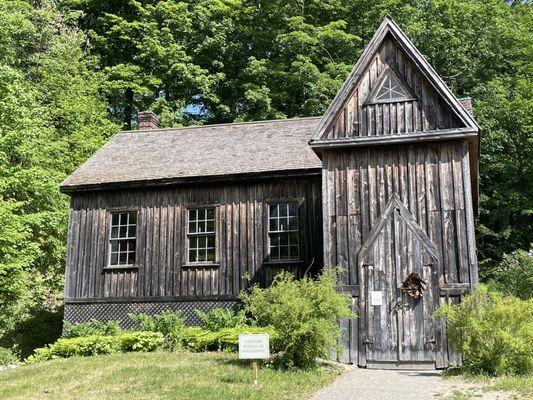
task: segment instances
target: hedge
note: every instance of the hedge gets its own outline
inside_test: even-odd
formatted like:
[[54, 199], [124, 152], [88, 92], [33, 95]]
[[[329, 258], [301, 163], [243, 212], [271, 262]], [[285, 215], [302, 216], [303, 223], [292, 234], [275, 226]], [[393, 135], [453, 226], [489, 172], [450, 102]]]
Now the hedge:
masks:
[[272, 353], [280, 350], [280, 342], [278, 333], [272, 327], [259, 327], [242, 325], [232, 328], [225, 328], [214, 332], [209, 330], [197, 327], [192, 327], [184, 328], [180, 334], [181, 342], [182, 346], [194, 351], [217, 351], [224, 350], [234, 352], [238, 350], [238, 338], [239, 334], [248, 333], [254, 334], [259, 333], [268, 333], [270, 337], [270, 345]]
[[141, 332], [128, 332], [113, 336], [94, 335], [59, 339], [54, 343], [48, 346], [42, 348], [36, 349], [35, 353], [26, 360], [27, 363], [31, 363], [59, 358], [66, 358], [74, 356], [87, 356], [125, 352], [150, 352], [158, 349], [163, 345], [164, 339], [163, 334], [156, 332]]

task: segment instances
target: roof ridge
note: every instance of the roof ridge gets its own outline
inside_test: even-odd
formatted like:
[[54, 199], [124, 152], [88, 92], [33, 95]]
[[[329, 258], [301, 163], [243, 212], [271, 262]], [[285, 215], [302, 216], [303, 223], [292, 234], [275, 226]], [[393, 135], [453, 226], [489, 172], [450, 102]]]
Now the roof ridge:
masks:
[[183, 127], [175, 128], [161, 128], [142, 130], [124, 130], [117, 132], [120, 133], [156, 132], [169, 131], [178, 131], [196, 129], [211, 128], [218, 127], [231, 126], [248, 125], [269, 123], [298, 121], [307, 120], [317, 119], [318, 120], [322, 118], [322, 116], [314, 116], [312, 117], [299, 117], [283, 119], [277, 119], [256, 121], [236, 122], [229, 123], [211, 124], [192, 126]]

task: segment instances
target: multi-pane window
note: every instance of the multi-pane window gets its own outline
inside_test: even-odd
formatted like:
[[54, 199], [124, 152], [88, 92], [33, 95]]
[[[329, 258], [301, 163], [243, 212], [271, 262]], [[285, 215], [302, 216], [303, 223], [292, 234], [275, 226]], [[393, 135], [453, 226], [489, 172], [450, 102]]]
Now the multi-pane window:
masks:
[[136, 238], [137, 212], [112, 212], [111, 216], [110, 239], [109, 266], [131, 266], [135, 265], [136, 259]]
[[268, 232], [269, 240], [270, 260], [274, 261], [295, 260], [299, 260], [299, 235], [298, 212], [298, 205], [294, 203], [269, 204], [269, 213], [268, 217], [269, 223], [269, 227]]
[[215, 262], [216, 248], [215, 214], [215, 207], [210, 208], [197, 208], [188, 210], [188, 263], [205, 262]]
[[386, 101], [403, 100], [410, 97], [409, 93], [406, 90], [394, 73], [393, 74], [390, 70], [386, 72], [386, 76], [382, 79], [381, 84], [373, 97], [373, 101], [377, 101], [381, 102]]

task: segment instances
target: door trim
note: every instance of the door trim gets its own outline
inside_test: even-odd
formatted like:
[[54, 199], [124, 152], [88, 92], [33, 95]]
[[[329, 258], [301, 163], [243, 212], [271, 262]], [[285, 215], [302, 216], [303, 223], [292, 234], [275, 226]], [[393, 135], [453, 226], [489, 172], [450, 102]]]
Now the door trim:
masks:
[[[436, 245], [431, 242], [427, 234], [418, 224], [406, 206], [401, 200], [397, 193], [393, 193], [379, 218], [372, 228], [367, 239], [357, 253], [357, 266], [360, 279], [359, 292], [359, 306], [360, 314], [359, 318], [360, 322], [359, 327], [360, 334], [359, 343], [359, 365], [369, 368], [376, 368], [391, 369], [387, 365], [391, 364], [397, 369], [415, 369], [422, 365], [426, 369], [435, 369], [435, 361], [400, 361], [399, 359], [393, 362], [367, 359], [367, 342], [374, 338], [368, 338], [368, 322], [367, 301], [367, 293], [370, 289], [366, 287], [366, 266], [364, 261], [386, 224], [392, 219], [393, 225], [397, 214], [403, 222], [405, 222], [408, 228], [426, 251], [430, 258], [435, 261], [430, 274], [433, 280], [432, 285], [433, 290], [437, 290], [438, 286], [435, 273], [439, 269], [440, 259]], [[435, 303], [436, 299], [434, 297], [432, 307], [435, 308]]]
[[429, 239], [426, 233], [413, 219], [412, 215], [400, 198], [397, 193], [393, 193], [382, 214], [371, 230], [367, 239], [357, 254], [358, 266], [362, 267], [364, 258], [372, 246], [395, 209], [398, 210], [401, 216], [418, 239], [436, 260], [438, 260], [438, 251], [436, 246]]

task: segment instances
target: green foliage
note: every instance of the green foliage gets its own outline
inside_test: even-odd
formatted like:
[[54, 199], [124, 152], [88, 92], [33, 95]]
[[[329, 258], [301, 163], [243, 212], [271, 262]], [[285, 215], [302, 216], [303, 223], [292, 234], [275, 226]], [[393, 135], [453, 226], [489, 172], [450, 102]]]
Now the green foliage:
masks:
[[259, 326], [272, 326], [280, 336], [283, 351], [279, 358], [280, 366], [306, 368], [314, 366], [317, 357], [326, 357], [328, 352], [336, 347], [336, 342], [340, 333], [338, 323], [340, 319], [355, 316], [350, 311], [350, 297], [336, 292], [337, 280], [335, 270], [329, 270], [321, 274], [316, 280], [306, 277], [300, 280], [295, 280], [291, 273], [283, 272], [276, 276], [271, 287], [265, 289], [255, 286], [247, 293], [242, 293], [241, 297], [245, 304], [245, 308], [256, 320]]
[[166, 311], [155, 316], [141, 313], [137, 314], [129, 314], [129, 317], [138, 324], [139, 328], [144, 331], [157, 332], [161, 333], [164, 336], [166, 347], [170, 349], [176, 349], [179, 343], [180, 334], [184, 327], [185, 319], [181, 311]]
[[50, 1], [36, 2], [28, 0], [0, 0], [0, 115], [0, 336], [41, 310], [52, 310], [57, 306], [62, 295], [66, 231], [68, 215], [68, 197], [60, 194], [58, 190], [59, 183], [102, 144], [117, 128], [107, 117], [107, 103], [100, 93], [103, 74], [95, 70], [93, 60], [81, 49], [86, 39], [68, 20], [71, 15], [57, 10], [56, 2]]
[[13, 352], [9, 349], [2, 347], [0, 347], [0, 366], [2, 366], [10, 364], [14, 364], [18, 362], [18, 359]]
[[65, 321], [65, 332], [62, 337], [69, 338], [97, 335], [106, 336], [112, 336], [117, 335], [123, 333], [117, 321], [112, 321], [102, 322], [93, 318], [90, 322], [86, 323], [78, 323], [72, 324]]
[[533, 298], [533, 249], [528, 252], [522, 250], [518, 250], [510, 254], [504, 255], [502, 262], [495, 268], [491, 272], [491, 278], [490, 285], [496, 289], [506, 294], [514, 296], [525, 300]]
[[451, 344], [463, 355], [465, 367], [471, 372], [494, 375], [515, 374], [526, 374], [533, 371], [533, 299], [521, 300], [512, 296], [505, 296], [498, 292], [490, 291], [486, 286], [480, 285], [476, 290], [464, 298], [460, 304], [442, 306], [436, 313], [436, 317], [444, 317], [447, 323], [447, 334]]
[[120, 341], [120, 348], [122, 352], [150, 352], [155, 351], [162, 347], [164, 343], [164, 339], [163, 335], [157, 332], [127, 332], [119, 335], [118, 337]]
[[195, 310], [202, 323], [204, 328], [210, 331], [217, 331], [226, 328], [233, 328], [239, 325], [249, 325], [253, 322], [246, 317], [244, 310], [231, 309], [215, 308], [207, 313], [200, 310]]
[[183, 347], [195, 351], [219, 351], [223, 350], [230, 351], [238, 351], [238, 338], [239, 334], [248, 333], [269, 333], [271, 351], [276, 352], [280, 350], [282, 344], [280, 336], [273, 328], [269, 327], [241, 326], [236, 326], [231, 328], [225, 328], [214, 331], [203, 329], [199, 327], [191, 327], [185, 328], [181, 333], [180, 338]]
[[46, 347], [36, 349], [34, 354], [25, 361], [29, 364], [42, 361], [58, 358], [66, 358], [76, 356], [90, 356], [104, 354], [111, 354], [121, 352], [145, 352], [154, 351], [160, 348], [163, 344], [164, 339], [162, 334], [157, 332], [127, 332], [112, 336], [105, 336], [99, 335], [83, 336], [71, 338], [61, 338], [54, 343]]

